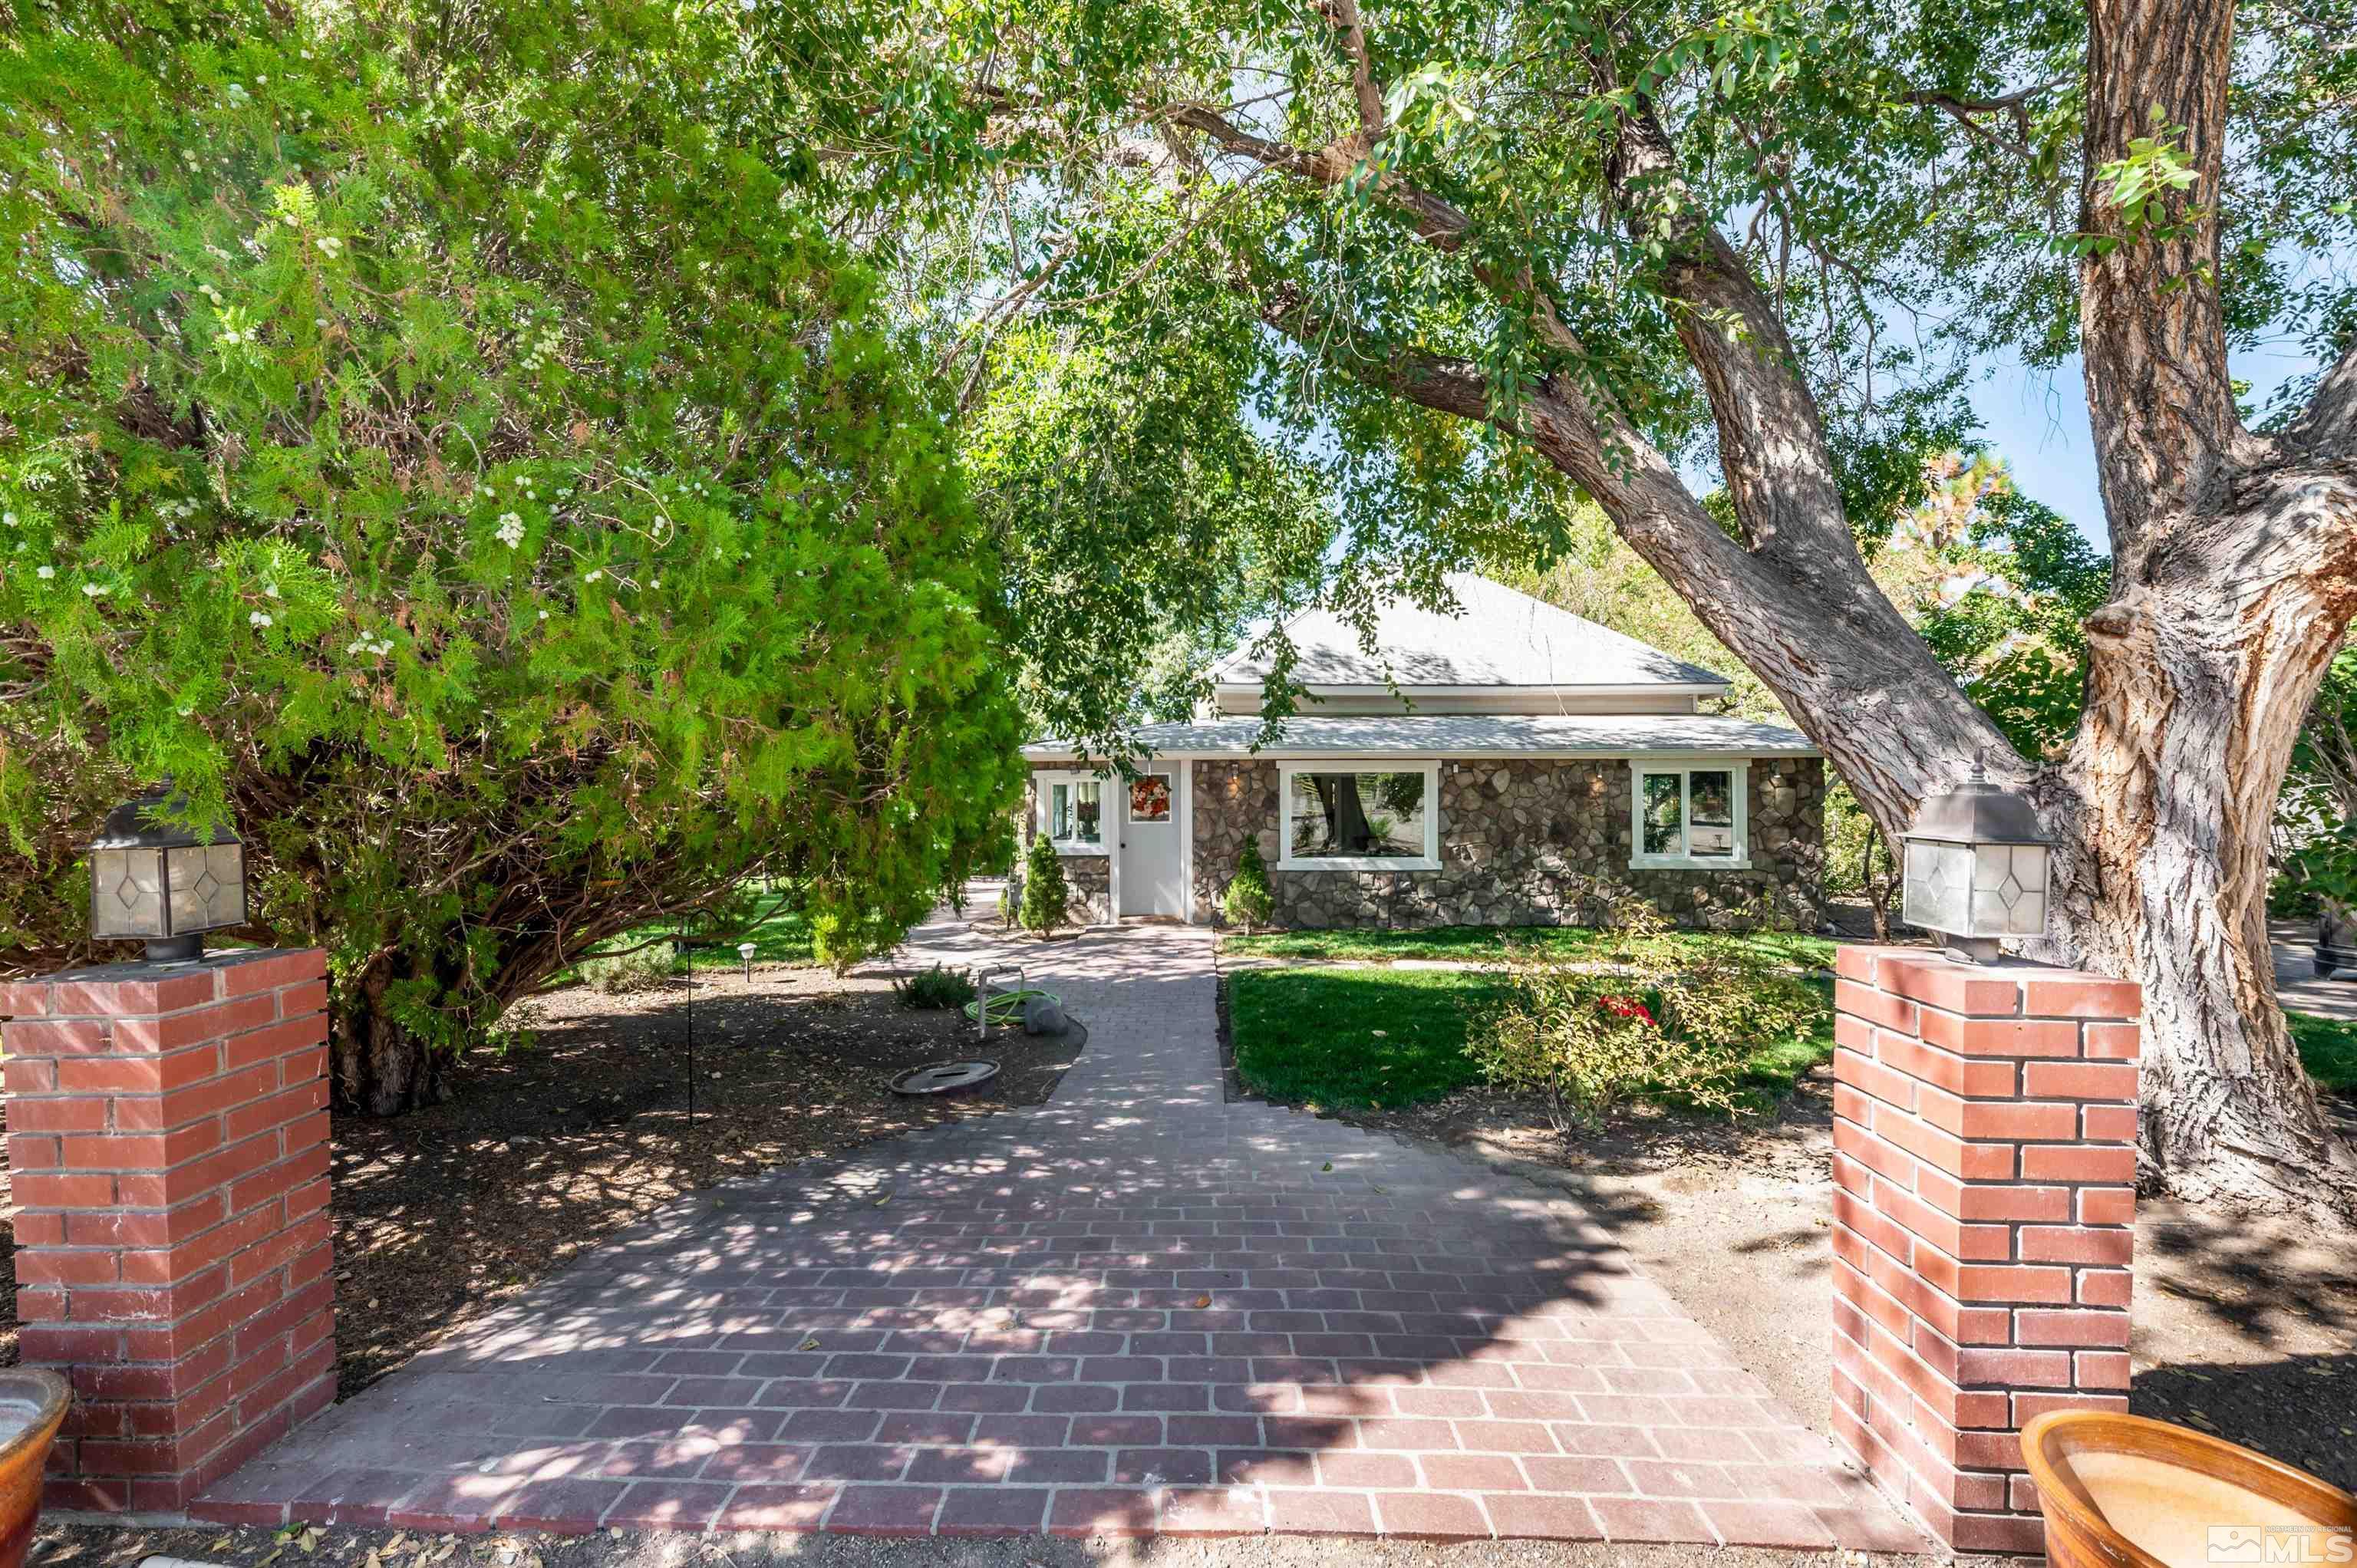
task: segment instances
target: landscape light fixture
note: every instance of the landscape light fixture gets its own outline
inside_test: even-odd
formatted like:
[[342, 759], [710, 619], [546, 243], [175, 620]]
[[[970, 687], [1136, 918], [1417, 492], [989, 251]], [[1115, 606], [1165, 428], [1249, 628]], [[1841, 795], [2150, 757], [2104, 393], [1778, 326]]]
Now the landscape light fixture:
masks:
[[201, 958], [205, 931], [240, 926], [248, 918], [242, 843], [224, 826], [201, 839], [185, 824], [188, 801], [167, 777], [160, 785], [113, 810], [87, 850], [91, 872], [91, 935], [95, 940], [145, 940], [149, 962], [185, 962]]
[[748, 985], [752, 980], [752, 966], [758, 945], [750, 940], [737, 944], [737, 950], [744, 963], [744, 978]]
[[1956, 789], [1925, 799], [1910, 831], [1904, 836], [1903, 917], [1908, 923], [1943, 935], [1946, 955], [1961, 962], [1987, 963], [2000, 957], [2000, 939], [2033, 939], [2043, 935], [2047, 925], [2050, 844], [2026, 798], [1987, 779], [1983, 761], [1976, 758], [1968, 779]]

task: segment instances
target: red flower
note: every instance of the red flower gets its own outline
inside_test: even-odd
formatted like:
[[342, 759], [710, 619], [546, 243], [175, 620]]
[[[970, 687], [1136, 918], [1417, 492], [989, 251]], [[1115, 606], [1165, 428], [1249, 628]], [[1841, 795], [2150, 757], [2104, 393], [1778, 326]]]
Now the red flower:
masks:
[[1641, 1020], [1649, 1026], [1658, 1026], [1652, 1015], [1641, 1001], [1630, 996], [1609, 995], [1598, 998], [1598, 1005], [1620, 1018]]

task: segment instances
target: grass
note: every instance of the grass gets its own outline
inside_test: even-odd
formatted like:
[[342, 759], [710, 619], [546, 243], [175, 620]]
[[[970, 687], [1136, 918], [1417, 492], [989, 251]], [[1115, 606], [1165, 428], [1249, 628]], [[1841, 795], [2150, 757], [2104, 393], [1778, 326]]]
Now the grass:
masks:
[[1230, 1023], [1239, 1076], [1253, 1091], [1284, 1101], [1365, 1109], [1398, 1108], [1439, 1099], [1477, 1080], [1479, 1075], [1463, 1050], [1471, 1005], [1493, 1001], [1504, 993], [1501, 982], [1474, 973], [1299, 969], [1237, 972], [1227, 979]]
[[[1494, 977], [1476, 972], [1303, 968], [1235, 972], [1227, 979], [1230, 1023], [1238, 1072], [1248, 1089], [1276, 1100], [1339, 1108], [1394, 1109], [1434, 1101], [1479, 1081], [1480, 1075], [1464, 1051], [1468, 1029], [1480, 1011], [1501, 999], [1506, 986]], [[1830, 1058], [1833, 1047], [1830, 983], [1810, 982], [1826, 1004], [1820, 1027], [1811, 1036], [1762, 1046], [1746, 1059], [1741, 1077], [1742, 1099], [1750, 1108], [1765, 1109], [1782, 1098], [1813, 1067]]]
[[[790, 894], [765, 895], [754, 912], [755, 928], [748, 933], [736, 931], [699, 933], [696, 941], [715, 944], [691, 947], [688, 961], [694, 970], [741, 970], [744, 961], [736, 945], [746, 940], [755, 943], [754, 963], [809, 966], [816, 963], [812, 929], [802, 910], [792, 904]], [[629, 929], [597, 945], [587, 957], [595, 957], [638, 950], [669, 959], [668, 940], [678, 929], [676, 923], [659, 923]], [[578, 969], [567, 968], [545, 983], [552, 986], [578, 980]]]
[[2285, 1016], [2306, 1070], [2323, 1090], [2338, 1093], [2357, 1093], [2357, 1022], [2333, 1019], [2287, 1010]]
[[[1383, 961], [1404, 959], [1479, 961], [1501, 958], [1509, 940], [1527, 941], [1569, 956], [1604, 960], [1610, 956], [1618, 934], [1611, 930], [1579, 927], [1485, 927], [1456, 926], [1417, 930], [1355, 929], [1273, 931], [1249, 936], [1225, 932], [1221, 939], [1222, 951], [1234, 955], [1335, 961]], [[1836, 943], [1804, 933], [1770, 931], [1741, 934], [1680, 932], [1672, 939], [1698, 944], [1732, 943], [1748, 947], [1783, 963], [1802, 967], [1830, 966]]]

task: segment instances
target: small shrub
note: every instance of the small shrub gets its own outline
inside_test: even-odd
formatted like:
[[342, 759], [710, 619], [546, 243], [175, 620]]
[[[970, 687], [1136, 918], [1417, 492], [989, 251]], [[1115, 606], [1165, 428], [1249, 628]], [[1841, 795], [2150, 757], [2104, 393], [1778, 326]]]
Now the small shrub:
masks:
[[1060, 858], [1051, 841], [1044, 836], [1035, 839], [1027, 857], [1017, 922], [1026, 929], [1045, 937], [1069, 922], [1070, 890]]
[[1699, 1110], [1733, 1113], [1740, 1109], [1739, 1086], [1746, 1058], [1762, 1044], [1802, 1035], [1817, 1023], [1823, 1008], [1815, 991], [1741, 941], [1678, 941], [1661, 915], [1643, 902], [1628, 898], [1614, 908], [1618, 936], [1607, 964], [1578, 961], [1534, 943], [1512, 943], [1507, 953], [1507, 998], [1472, 1030], [1465, 1050], [1491, 1084], [1541, 1100], [1558, 1132], [1577, 1122], [1593, 1125], [1634, 1096], [1666, 1099]]
[[1242, 926], [1249, 936], [1256, 926], [1267, 924], [1273, 919], [1274, 900], [1267, 878], [1265, 865], [1255, 835], [1246, 839], [1237, 869], [1222, 896], [1222, 911], [1227, 921]]
[[901, 1005], [911, 1008], [935, 1010], [962, 1007], [975, 997], [976, 990], [969, 974], [937, 964], [894, 983], [894, 994]]
[[577, 970], [584, 983], [603, 993], [619, 994], [653, 988], [662, 983], [674, 971], [674, 956], [671, 940], [666, 938], [635, 950], [605, 956], [592, 955], [582, 960]]

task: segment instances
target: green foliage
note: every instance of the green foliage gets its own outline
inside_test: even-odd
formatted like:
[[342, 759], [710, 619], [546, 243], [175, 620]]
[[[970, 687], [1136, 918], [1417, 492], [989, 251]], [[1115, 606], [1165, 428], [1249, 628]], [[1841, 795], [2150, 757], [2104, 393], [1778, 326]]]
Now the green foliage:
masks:
[[2085, 646], [2081, 623], [2110, 593], [2110, 563], [2058, 513], [2019, 492], [2007, 470], [1985, 456], [1950, 460], [1939, 501], [1914, 519], [1913, 538], [1930, 573], [1899, 594], [1902, 608], [1911, 610], [1928, 646], [2025, 757], [2036, 761], [2059, 754], [2077, 731], [2083, 693]]
[[2322, 829], [2347, 834], [2349, 822], [2357, 816], [2357, 650], [2343, 647], [2330, 662], [2296, 742], [2277, 810], [2277, 823], [2296, 839], [2303, 841]]
[[[1402, 959], [1501, 962], [1510, 945], [1538, 946], [1571, 961], [1611, 961], [1622, 948], [1627, 934], [1613, 929], [1574, 926], [1448, 926], [1395, 929], [1367, 928], [1277, 930], [1255, 935], [1222, 934], [1222, 951], [1243, 956], [1380, 963]], [[1749, 949], [1772, 966], [1811, 969], [1831, 964], [1836, 944], [1825, 939], [1796, 931], [1767, 929], [1740, 932], [1668, 931], [1663, 940], [1700, 950], [1727, 944]]]
[[1741, 1081], [1753, 1051], [1807, 1038], [1822, 1025], [1823, 997], [1803, 982], [1742, 944], [1695, 945], [1676, 942], [1652, 907], [1631, 898], [1617, 911], [1620, 940], [1610, 966], [1572, 962], [1540, 944], [1518, 944], [1508, 951], [1506, 997], [1471, 1033], [1465, 1049], [1485, 1079], [1508, 1091], [1531, 1095], [1545, 1105], [1557, 1128], [1598, 1122], [1633, 1095], [1658, 1097], [1705, 1112], [1731, 1112], [1742, 1108]]
[[2319, 832], [2295, 851], [2289, 860], [2298, 873], [2297, 885], [2304, 895], [2327, 908], [2357, 908], [2357, 829], [2343, 822], [2326, 832]]
[[1084, 334], [1059, 324], [1010, 334], [988, 354], [989, 392], [960, 424], [961, 454], [981, 510], [1004, 556], [1015, 646], [1024, 672], [1021, 693], [1037, 732], [1088, 741], [1103, 756], [1123, 752], [1126, 729], [1140, 722], [1184, 717], [1208, 690], [1207, 667], [1244, 631], [1251, 617], [1317, 580], [1330, 526], [1303, 467], [1244, 425], [1247, 388], [1236, 355], [1204, 349], [1198, 340], [1241, 328], [1224, 314], [1197, 324], [1128, 318]]
[[1255, 835], [1246, 837], [1235, 874], [1222, 895], [1222, 913], [1229, 923], [1243, 928], [1247, 934], [1273, 919], [1275, 905], [1265, 862]]
[[1026, 929], [1045, 937], [1070, 921], [1071, 893], [1061, 861], [1052, 842], [1043, 834], [1034, 840], [1027, 855], [1019, 898], [1017, 923]]
[[1824, 810], [1824, 889], [1829, 896], [1864, 897], [1874, 914], [1876, 940], [1888, 940], [1900, 890], [1900, 867], [1891, 847], [1846, 784], [1835, 780], [1827, 790]]
[[[396, 5], [288, 15], [232, 2], [186, 26], [179, 6], [130, 5], [123, 27], [27, 26], [0, 44], [0, 822], [9, 837], [7, 941], [58, 953], [81, 940], [71, 846], [103, 798], [169, 771], [208, 821], [232, 812], [253, 849], [262, 930], [329, 946], [346, 1037], [461, 1047], [511, 999], [611, 933], [718, 901], [756, 869], [798, 880], [823, 950], [838, 960], [884, 945], [997, 845], [1020, 779], [994, 572], [940, 418], [881, 317], [875, 281], [780, 177], [768, 141], [723, 90], [744, 77], [736, 12], [698, 16], [644, 0], [573, 9], [511, 1], [436, 20]], [[339, 1090], [369, 1101], [364, 1070], [339, 1054]]]
[[2163, 109], [2156, 102], [2149, 111], [2151, 134], [2129, 139], [2127, 156], [2101, 164], [2094, 172], [2096, 199], [2118, 210], [2122, 231], [2119, 235], [2079, 234], [2071, 237], [2065, 247], [2076, 255], [2104, 255], [2123, 243], [2164, 242], [2190, 236], [2194, 231], [2193, 212], [2177, 199], [2196, 186], [2200, 172], [2183, 145], [2185, 126], [2170, 124]]
[[936, 1010], [963, 1007], [974, 1000], [978, 993], [970, 975], [938, 963], [892, 983], [895, 995], [900, 1005], [915, 1009]]
[[614, 953], [592, 955], [583, 959], [576, 968], [582, 983], [605, 994], [621, 994], [662, 986], [676, 971], [677, 963], [672, 939], [658, 935], [618, 947]]

